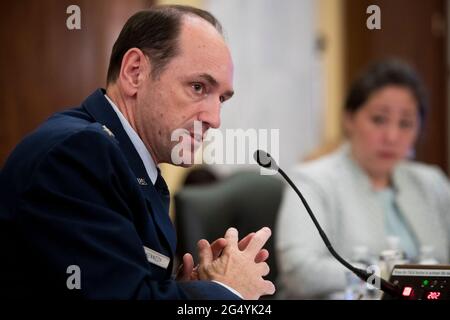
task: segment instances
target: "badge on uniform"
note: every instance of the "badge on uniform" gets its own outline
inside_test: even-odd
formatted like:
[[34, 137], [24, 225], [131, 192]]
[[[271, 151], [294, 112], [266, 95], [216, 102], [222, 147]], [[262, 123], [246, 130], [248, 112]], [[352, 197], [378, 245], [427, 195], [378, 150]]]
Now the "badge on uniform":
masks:
[[144, 178], [137, 178], [137, 180], [139, 184], [144, 186], [148, 185], [148, 184]]
[[166, 268], [168, 267], [170, 262], [170, 258], [149, 248], [145, 246], [143, 246], [147, 259], [150, 263], [154, 264], [164, 269], [168, 269]]

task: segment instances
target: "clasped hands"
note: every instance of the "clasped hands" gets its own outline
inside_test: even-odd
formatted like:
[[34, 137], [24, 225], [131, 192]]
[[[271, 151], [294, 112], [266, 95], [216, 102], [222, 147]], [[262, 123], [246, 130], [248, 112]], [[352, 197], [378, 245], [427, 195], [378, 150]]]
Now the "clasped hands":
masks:
[[241, 294], [244, 299], [255, 300], [264, 295], [272, 295], [275, 291], [275, 287], [273, 283], [262, 278], [268, 274], [270, 270], [266, 261], [269, 256], [269, 252], [263, 247], [271, 235], [271, 229], [264, 227], [254, 233], [251, 233], [239, 241], [238, 232], [235, 228], [229, 228], [226, 232], [224, 238], [219, 238], [210, 244], [207, 240], [203, 239], [197, 243], [199, 256], [199, 264], [195, 267], [192, 255], [187, 252], [183, 257], [183, 261], [177, 274], [177, 280], [181, 281], [196, 280], [215, 280], [224, 284], [232, 288]]

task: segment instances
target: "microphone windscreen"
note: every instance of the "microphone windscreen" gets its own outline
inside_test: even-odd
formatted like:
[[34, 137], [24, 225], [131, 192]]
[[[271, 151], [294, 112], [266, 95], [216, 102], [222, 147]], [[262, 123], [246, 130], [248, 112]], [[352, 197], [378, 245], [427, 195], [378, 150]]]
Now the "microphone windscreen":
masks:
[[257, 163], [261, 166], [265, 168], [274, 170], [278, 170], [278, 166], [274, 159], [272, 158], [270, 154], [262, 150], [256, 150], [254, 154], [254, 158]]

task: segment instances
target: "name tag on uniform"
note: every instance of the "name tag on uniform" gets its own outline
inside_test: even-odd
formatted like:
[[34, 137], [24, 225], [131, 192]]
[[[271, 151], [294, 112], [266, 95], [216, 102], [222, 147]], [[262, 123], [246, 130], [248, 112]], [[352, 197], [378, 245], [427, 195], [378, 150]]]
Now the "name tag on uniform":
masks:
[[170, 258], [164, 255], [144, 246], [143, 246], [147, 259], [150, 263], [154, 264], [166, 270], [170, 262]]

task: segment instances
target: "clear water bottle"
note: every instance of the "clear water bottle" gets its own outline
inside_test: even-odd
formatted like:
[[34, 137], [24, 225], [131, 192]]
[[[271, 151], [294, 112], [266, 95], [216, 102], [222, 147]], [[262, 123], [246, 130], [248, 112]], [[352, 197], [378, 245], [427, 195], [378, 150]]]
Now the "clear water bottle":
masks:
[[385, 279], [389, 279], [391, 273], [393, 268], [397, 263], [398, 265], [397, 261], [402, 261], [398, 251], [390, 249], [386, 250], [383, 250], [380, 254], [379, 262], [380, 272], [381, 278]]
[[386, 239], [388, 247], [387, 250], [390, 250], [393, 254], [397, 260], [401, 260], [405, 259], [405, 254], [401, 248], [400, 238], [396, 236], [388, 236]]
[[434, 265], [439, 264], [439, 261], [435, 258], [434, 251], [434, 247], [430, 245], [422, 245], [420, 248], [420, 252], [419, 256], [418, 261], [419, 264], [428, 265]]
[[392, 271], [395, 265], [405, 264], [409, 262], [406, 258], [405, 253], [401, 250], [400, 245], [400, 239], [395, 236], [390, 236], [385, 240], [387, 240], [388, 250], [383, 250], [380, 254], [379, 264], [381, 276], [384, 279], [389, 279]]
[[[346, 271], [346, 281], [345, 300], [359, 300], [367, 298], [367, 286], [365, 282], [360, 279], [350, 271]], [[365, 270], [370, 265], [371, 261], [370, 255], [368, 247], [364, 246], [355, 246], [352, 251], [352, 258], [350, 262], [354, 267]]]

